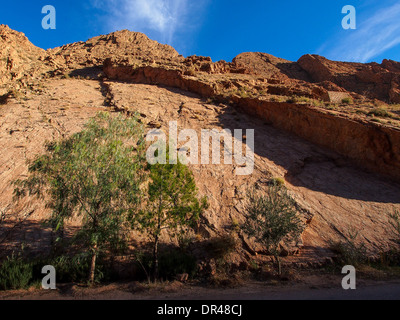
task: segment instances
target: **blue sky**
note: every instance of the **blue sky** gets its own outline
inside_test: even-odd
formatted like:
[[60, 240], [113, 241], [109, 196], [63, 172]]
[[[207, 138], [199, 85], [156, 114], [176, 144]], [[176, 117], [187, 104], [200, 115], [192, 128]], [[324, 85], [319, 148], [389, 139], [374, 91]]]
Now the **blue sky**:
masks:
[[[261, 51], [283, 58], [294, 61], [306, 53], [316, 53], [334, 60], [367, 62], [372, 61], [380, 62], [385, 58], [400, 61], [400, 2], [392, 0], [326, 0], [286, 1], [268, 0], [97, 0], [44, 0], [15, 0], [2, 3], [0, 14], [0, 23], [25, 33], [34, 44], [45, 49], [77, 41], [85, 41], [91, 37], [123, 29], [144, 32], [151, 38], [160, 42], [170, 44], [182, 54], [186, 56], [193, 54], [211, 56], [214, 61], [221, 60], [231, 61], [238, 53], [250, 51]], [[57, 30], [43, 30], [40, 22], [44, 16], [41, 12], [43, 5], [53, 5], [57, 11]], [[343, 30], [341, 23], [343, 16], [341, 8], [346, 5], [354, 5], [357, 10], [357, 30]]]

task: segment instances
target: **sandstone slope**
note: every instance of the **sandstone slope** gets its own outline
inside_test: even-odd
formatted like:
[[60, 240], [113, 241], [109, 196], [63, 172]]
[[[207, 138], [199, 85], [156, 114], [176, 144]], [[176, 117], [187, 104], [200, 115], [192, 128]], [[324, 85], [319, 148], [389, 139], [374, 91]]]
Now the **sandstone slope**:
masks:
[[[23, 240], [38, 247], [49, 241], [48, 234], [38, 223], [48, 214], [41, 202], [34, 200], [15, 206], [12, 201], [12, 181], [27, 174], [26, 160], [43, 151], [43, 142], [69, 135], [82, 129], [84, 122], [101, 110], [116, 112], [138, 112], [149, 128], [156, 126], [166, 130], [168, 121], [178, 121], [180, 128], [207, 129], [256, 129], [255, 172], [251, 176], [239, 177], [234, 175], [234, 167], [227, 165], [208, 166], [204, 165], [192, 166], [201, 194], [209, 196], [211, 206], [202, 219], [201, 236], [205, 239], [231, 232], [232, 225], [242, 221], [246, 189], [255, 184], [264, 189], [273, 177], [285, 178], [288, 189], [296, 200], [302, 219], [307, 225], [299, 247], [289, 249], [298, 254], [293, 258], [296, 263], [321, 262], [332, 256], [330, 242], [347, 239], [351, 230], [356, 229], [372, 254], [388, 248], [394, 238], [386, 213], [400, 208], [400, 131], [395, 118], [397, 108], [386, 103], [397, 101], [399, 67], [397, 62], [385, 61], [381, 64], [357, 64], [334, 62], [318, 56], [305, 56], [295, 63], [261, 53], [243, 53], [230, 62], [213, 62], [207, 57], [182, 57], [172, 47], [159, 44], [142, 34], [124, 31], [45, 51], [35, 47], [21, 34], [1, 25], [0, 30], [0, 88], [6, 93], [13, 89], [0, 107], [0, 142], [2, 158], [0, 165], [0, 209], [12, 223], [20, 214], [30, 216], [8, 240], [7, 244], [19, 244]], [[237, 255], [231, 259], [237, 262], [250, 260], [265, 251], [242, 235]], [[393, 118], [381, 120], [353, 110], [375, 109], [375, 104], [392, 108]], [[332, 97], [351, 98], [354, 103], [334, 103]]]

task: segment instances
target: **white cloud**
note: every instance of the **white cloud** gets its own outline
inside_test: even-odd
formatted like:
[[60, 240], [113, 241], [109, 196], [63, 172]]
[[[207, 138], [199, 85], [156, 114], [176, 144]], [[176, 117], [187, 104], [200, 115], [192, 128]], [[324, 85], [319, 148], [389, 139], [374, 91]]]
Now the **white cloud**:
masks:
[[189, 0], [91, 0], [94, 6], [102, 9], [107, 12], [107, 26], [113, 31], [123, 29], [129, 29], [133, 31], [140, 31], [154, 36], [163, 42], [172, 43], [175, 34], [179, 28], [183, 28], [186, 22], [189, 8]]
[[[375, 12], [357, 26], [357, 30], [347, 30], [340, 33], [345, 36], [330, 42], [329, 46], [334, 49], [326, 50], [322, 50], [321, 54], [326, 55], [329, 59], [348, 61], [367, 62], [388, 50], [400, 44], [400, 4], [398, 3], [379, 10]], [[358, 21], [362, 20], [357, 15]], [[323, 45], [326, 49], [327, 44]]]

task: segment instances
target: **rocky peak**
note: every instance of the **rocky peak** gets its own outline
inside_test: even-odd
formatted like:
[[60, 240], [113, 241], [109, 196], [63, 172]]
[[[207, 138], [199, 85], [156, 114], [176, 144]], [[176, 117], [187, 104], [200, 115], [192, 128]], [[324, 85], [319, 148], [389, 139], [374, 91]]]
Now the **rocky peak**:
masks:
[[64, 68], [68, 70], [86, 67], [101, 66], [107, 58], [112, 57], [116, 60], [129, 60], [129, 63], [138, 65], [147, 64], [160, 64], [177, 63], [183, 59], [174, 48], [168, 45], [164, 45], [150, 39], [144, 34], [127, 30], [123, 30], [92, 38], [85, 42], [79, 42], [48, 50], [49, 55], [60, 61], [64, 59]]
[[[43, 66], [42, 60], [47, 53], [43, 50], [33, 45], [23, 33], [12, 30], [6, 25], [0, 25], [0, 95], [4, 94], [9, 88], [9, 83], [12, 81], [17, 81], [29, 75], [29, 77], [34, 78], [40, 73]], [[14, 88], [18, 88], [18, 86], [14, 86]]]

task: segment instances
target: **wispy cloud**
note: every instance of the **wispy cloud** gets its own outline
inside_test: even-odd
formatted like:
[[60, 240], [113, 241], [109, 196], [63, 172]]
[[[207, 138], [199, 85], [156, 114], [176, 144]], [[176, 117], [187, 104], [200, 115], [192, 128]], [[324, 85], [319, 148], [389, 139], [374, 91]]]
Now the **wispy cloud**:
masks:
[[[365, 19], [357, 26], [357, 30], [348, 30], [341, 32], [341, 37], [329, 42], [329, 46], [334, 49], [327, 50], [321, 49], [320, 53], [331, 59], [337, 60], [350, 61], [367, 62], [388, 50], [400, 44], [400, 4], [396, 3], [376, 11]], [[326, 48], [328, 44], [323, 45]], [[360, 20], [358, 16], [358, 22]]]
[[159, 40], [163, 42], [172, 43], [175, 35], [178, 29], [187, 27], [188, 21], [188, 17], [193, 7], [190, 0], [91, 0], [94, 6], [102, 9], [107, 12], [107, 24], [110, 30], [128, 29], [135, 31], [139, 31], [153, 35]]

